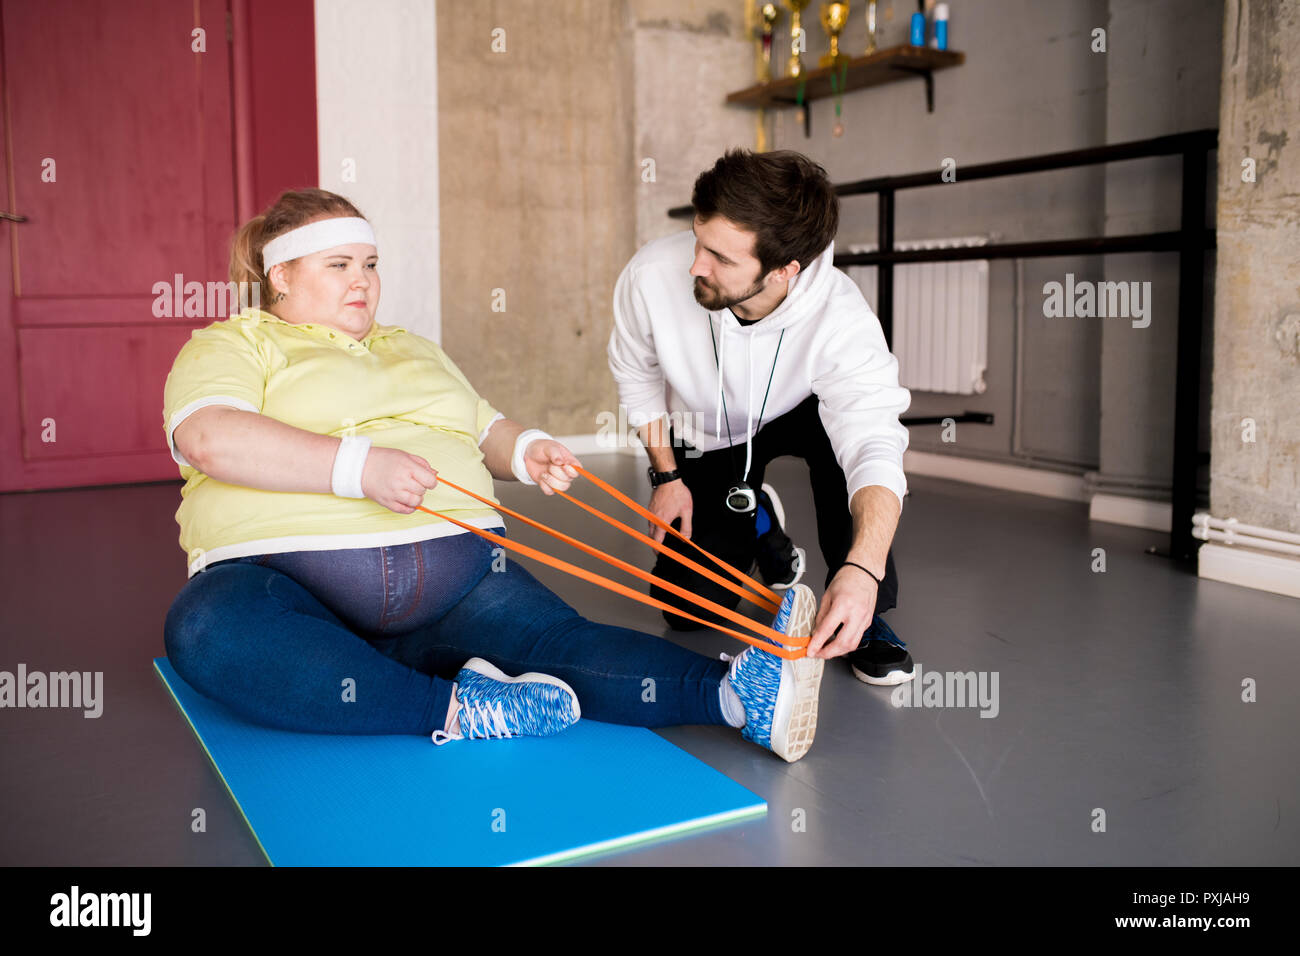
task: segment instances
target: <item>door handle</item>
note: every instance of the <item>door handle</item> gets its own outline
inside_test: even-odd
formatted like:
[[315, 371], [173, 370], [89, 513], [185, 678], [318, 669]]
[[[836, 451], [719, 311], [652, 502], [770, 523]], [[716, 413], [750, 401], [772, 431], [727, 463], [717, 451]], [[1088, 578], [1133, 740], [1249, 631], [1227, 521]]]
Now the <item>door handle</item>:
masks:
[[13, 213], [0, 211], [0, 220], [6, 220], [18, 223], [28, 222], [27, 217]]

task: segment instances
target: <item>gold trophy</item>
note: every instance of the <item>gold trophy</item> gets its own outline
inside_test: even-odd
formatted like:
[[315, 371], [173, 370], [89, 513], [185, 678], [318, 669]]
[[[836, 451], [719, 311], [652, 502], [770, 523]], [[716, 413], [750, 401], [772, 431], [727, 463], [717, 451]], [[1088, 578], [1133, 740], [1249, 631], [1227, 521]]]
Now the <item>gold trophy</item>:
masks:
[[755, 27], [756, 40], [759, 46], [759, 57], [757, 67], [757, 77], [760, 82], [770, 82], [773, 78], [771, 64], [771, 57], [775, 27], [782, 15], [774, 2], [759, 3], [757, 14], [759, 25]]
[[867, 22], [868, 42], [865, 54], [869, 55], [876, 52], [877, 48], [877, 37], [878, 33], [877, 20], [877, 0], [870, 0], [867, 4]]
[[806, 46], [806, 41], [801, 23], [801, 13], [808, 5], [811, 0], [784, 0], [787, 7], [791, 12], [791, 53], [787, 73], [788, 77], [797, 77], [802, 75], [803, 67], [801, 53]]
[[822, 27], [828, 34], [830, 41], [830, 51], [821, 57], [818, 64], [822, 67], [834, 67], [848, 58], [839, 52], [839, 37], [848, 22], [850, 5], [846, 0], [839, 0], [839, 2], [822, 2], [820, 16]]
[[[754, 38], [756, 49], [756, 73], [759, 83], [770, 83], [773, 79], [771, 60], [775, 28], [782, 14], [775, 3], [761, 0], [745, 0], [745, 31]], [[755, 114], [756, 152], [766, 152], [768, 148], [766, 122], [766, 111], [760, 107]]]

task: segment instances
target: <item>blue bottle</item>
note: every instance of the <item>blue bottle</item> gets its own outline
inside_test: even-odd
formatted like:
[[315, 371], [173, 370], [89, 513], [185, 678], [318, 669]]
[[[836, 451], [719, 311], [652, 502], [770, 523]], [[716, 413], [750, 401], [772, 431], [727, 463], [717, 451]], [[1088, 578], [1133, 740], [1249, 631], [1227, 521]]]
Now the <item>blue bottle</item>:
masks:
[[911, 22], [911, 30], [910, 43], [914, 46], [925, 46], [925, 18], [924, 14], [920, 12], [912, 13]]
[[938, 3], [935, 8], [933, 45], [935, 49], [944, 50], [948, 49], [948, 25], [949, 11], [946, 3]]

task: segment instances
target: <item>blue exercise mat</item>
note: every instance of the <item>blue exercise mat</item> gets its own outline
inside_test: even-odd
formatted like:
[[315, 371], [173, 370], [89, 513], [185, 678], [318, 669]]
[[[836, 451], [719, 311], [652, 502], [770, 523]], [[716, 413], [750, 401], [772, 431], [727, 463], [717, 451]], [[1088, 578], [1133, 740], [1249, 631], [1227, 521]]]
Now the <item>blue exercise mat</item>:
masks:
[[355, 865], [371, 866], [522, 865], [560, 862], [766, 814], [764, 800], [649, 730], [583, 720], [555, 737], [451, 742], [438, 748], [425, 736], [326, 735], [291, 732], [253, 725], [192, 689], [162, 656], [153, 663], [247, 821], [269, 862], [282, 866]]

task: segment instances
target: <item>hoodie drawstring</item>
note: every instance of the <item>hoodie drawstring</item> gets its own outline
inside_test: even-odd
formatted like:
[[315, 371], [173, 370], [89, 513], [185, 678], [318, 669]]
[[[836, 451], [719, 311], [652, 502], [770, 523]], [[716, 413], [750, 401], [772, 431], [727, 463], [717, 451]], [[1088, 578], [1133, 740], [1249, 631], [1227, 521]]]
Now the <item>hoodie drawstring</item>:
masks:
[[[716, 340], [714, 344], [715, 358], [718, 369], [718, 376], [715, 403], [715, 436], [719, 437], [722, 429], [722, 416], [724, 404], [723, 393], [723, 368], [725, 357], [725, 325], [720, 316], [719, 321], [719, 332], [718, 336], [721, 340], [721, 347]], [[712, 319], [710, 315], [710, 330], [712, 338]]]
[[747, 423], [746, 462], [742, 482], [747, 482], [752, 460], [753, 417], [752, 413], [753, 395], [753, 347], [754, 335], [748, 337], [747, 405]]
[[[785, 331], [784, 327], [780, 332], [771, 371], [764, 395], [757, 426], [755, 427], [752, 413], [753, 395], [753, 335], [748, 336], [747, 417], [746, 460], [742, 482], [747, 482], [752, 463], [752, 442], [755, 434], [761, 427]], [[726, 411], [723, 376], [725, 361], [725, 321], [719, 317], [719, 335], [714, 337], [711, 315], [709, 321], [710, 336], [713, 343], [718, 374], [715, 420], [715, 435], [719, 435], [722, 421], [725, 416], [729, 448], [733, 447], [729, 418]]]

